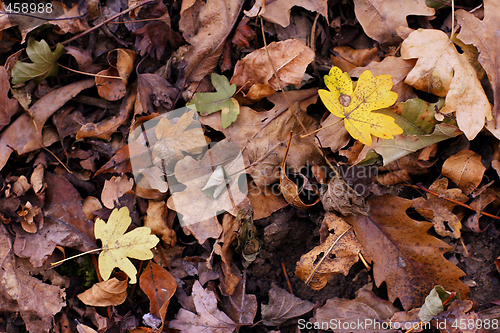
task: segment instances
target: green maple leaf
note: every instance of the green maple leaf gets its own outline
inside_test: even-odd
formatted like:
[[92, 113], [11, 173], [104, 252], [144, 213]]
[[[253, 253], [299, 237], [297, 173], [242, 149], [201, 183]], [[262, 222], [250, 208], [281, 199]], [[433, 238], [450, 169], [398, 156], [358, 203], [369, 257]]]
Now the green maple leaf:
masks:
[[236, 91], [236, 85], [234, 84], [230, 85], [228, 79], [224, 76], [212, 73], [211, 78], [212, 84], [215, 88], [217, 92], [207, 93], [196, 93], [194, 99], [187, 105], [192, 108], [194, 107], [203, 117], [218, 111], [221, 111], [221, 123], [224, 129], [236, 120], [240, 110], [238, 101], [232, 97]]
[[46, 41], [42, 40], [39, 42], [29, 37], [27, 49], [26, 50], [28, 56], [33, 63], [28, 63], [17, 61], [12, 71], [12, 83], [17, 84], [25, 82], [32, 79], [39, 81], [43, 80], [46, 76], [55, 76], [58, 72], [58, 68], [57, 61], [61, 55], [65, 52], [63, 44], [58, 43], [54, 52], [51, 51]]

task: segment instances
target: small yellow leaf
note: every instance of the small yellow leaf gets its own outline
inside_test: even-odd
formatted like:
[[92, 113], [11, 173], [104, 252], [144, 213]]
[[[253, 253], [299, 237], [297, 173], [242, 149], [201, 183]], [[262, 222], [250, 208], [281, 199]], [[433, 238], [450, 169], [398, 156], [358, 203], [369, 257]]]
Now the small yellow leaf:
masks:
[[318, 93], [326, 108], [334, 115], [340, 118], [344, 118], [344, 126], [353, 138], [358, 140], [362, 143], [368, 145], [372, 143], [371, 135], [386, 139], [392, 139], [395, 135], [402, 134], [403, 130], [394, 122], [394, 118], [387, 115], [372, 112], [372, 111], [393, 105], [397, 101], [398, 94], [389, 90], [392, 88], [392, 80], [390, 75], [381, 75], [374, 77], [370, 71], [366, 71], [362, 73], [353, 92], [351, 79], [347, 74], [337, 67], [333, 67], [328, 75], [325, 76], [325, 83], [329, 91], [321, 89]]
[[102, 243], [102, 251], [99, 256], [98, 264], [99, 270], [104, 281], [108, 280], [114, 267], [118, 267], [130, 277], [130, 284], [136, 284], [137, 269], [127, 257], [144, 260], [153, 258], [153, 254], [150, 249], [155, 247], [159, 240], [157, 236], [151, 234], [151, 229], [147, 227], [139, 227], [125, 234], [125, 232], [131, 223], [131, 219], [129, 215], [129, 211], [127, 207], [123, 207], [120, 209], [114, 209], [111, 214], [107, 223], [98, 218], [95, 223], [95, 235], [96, 239], [101, 239]]

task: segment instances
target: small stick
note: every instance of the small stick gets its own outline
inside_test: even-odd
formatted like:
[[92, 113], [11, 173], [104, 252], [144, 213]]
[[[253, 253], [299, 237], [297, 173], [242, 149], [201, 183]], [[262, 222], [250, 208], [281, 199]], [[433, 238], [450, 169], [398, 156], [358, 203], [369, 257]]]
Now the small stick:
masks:
[[290, 293], [293, 295], [293, 290], [287, 273], [285, 263], [283, 262], [281, 262], [281, 266], [285, 276]]

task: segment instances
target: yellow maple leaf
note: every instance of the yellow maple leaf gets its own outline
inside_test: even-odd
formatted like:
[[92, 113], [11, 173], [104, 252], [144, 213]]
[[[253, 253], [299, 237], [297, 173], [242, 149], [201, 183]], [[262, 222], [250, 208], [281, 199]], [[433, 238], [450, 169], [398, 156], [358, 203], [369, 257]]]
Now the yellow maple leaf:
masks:
[[102, 251], [99, 256], [98, 265], [101, 276], [105, 281], [109, 279], [112, 271], [115, 267], [119, 268], [130, 277], [130, 284], [136, 284], [137, 269], [127, 257], [144, 260], [153, 258], [153, 254], [150, 249], [154, 247], [159, 241], [158, 237], [151, 234], [151, 229], [148, 227], [139, 227], [125, 234], [126, 231], [131, 223], [131, 219], [129, 215], [129, 211], [127, 207], [123, 207], [120, 209], [114, 209], [111, 214], [107, 223], [98, 217], [95, 223], [95, 235], [96, 239], [101, 239], [102, 243]]
[[362, 73], [353, 92], [353, 85], [351, 79], [348, 74], [337, 67], [333, 67], [325, 78], [325, 84], [329, 90], [320, 89], [318, 93], [326, 108], [334, 115], [340, 118], [344, 118], [344, 126], [354, 139], [358, 140], [362, 143], [368, 145], [372, 144], [371, 134], [384, 139], [392, 139], [395, 135], [402, 134], [403, 130], [394, 122], [394, 118], [386, 115], [372, 112], [372, 111], [393, 105], [397, 101], [398, 94], [389, 90], [393, 87], [391, 75], [381, 75], [374, 77], [370, 71], [366, 71]]

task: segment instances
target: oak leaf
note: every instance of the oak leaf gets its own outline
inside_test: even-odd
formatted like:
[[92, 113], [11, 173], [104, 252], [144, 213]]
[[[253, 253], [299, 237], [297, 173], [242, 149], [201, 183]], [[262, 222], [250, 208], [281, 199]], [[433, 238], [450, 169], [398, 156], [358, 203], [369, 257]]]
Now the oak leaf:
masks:
[[95, 235], [96, 239], [101, 239], [102, 243], [102, 251], [99, 256], [98, 265], [103, 280], [108, 280], [113, 269], [117, 267], [124, 271], [130, 278], [130, 284], [136, 284], [136, 279], [137, 269], [127, 257], [143, 260], [151, 259], [154, 256], [150, 249], [154, 247], [159, 241], [158, 237], [150, 234], [151, 229], [147, 227], [139, 227], [125, 234], [132, 221], [129, 215], [129, 211], [127, 207], [122, 208], [113, 210], [109, 218], [107, 223], [98, 217], [95, 223]]
[[360, 23], [363, 29], [368, 36], [376, 40], [381, 44], [393, 44], [401, 40], [396, 31], [399, 26], [408, 27], [406, 17], [410, 15], [416, 15], [431, 16], [435, 13], [434, 9], [426, 7], [426, 0], [407, 0], [394, 2], [383, 0], [354, 0], [356, 18]]
[[325, 83], [329, 91], [320, 89], [318, 93], [326, 107], [334, 116], [344, 119], [344, 123], [345, 127], [352, 137], [367, 145], [371, 145], [372, 142], [371, 135], [387, 139], [391, 139], [396, 135], [404, 132], [394, 121], [393, 117], [371, 111], [391, 106], [397, 99], [397, 94], [391, 91], [392, 81], [390, 75], [380, 75], [374, 78], [370, 71], [366, 71], [361, 74], [357, 83], [356, 87], [353, 92], [352, 82], [348, 74], [343, 72], [337, 67], [333, 67], [325, 78]]
[[371, 211], [369, 216], [348, 216], [344, 219], [354, 227], [358, 239], [363, 247], [363, 255], [369, 262], [373, 261], [373, 270], [375, 283], [378, 287], [385, 281], [387, 285], [388, 296], [391, 303], [398, 297], [403, 306], [407, 310], [421, 305], [432, 288], [436, 285], [440, 285], [447, 290], [459, 292], [462, 298], [468, 297], [469, 288], [458, 279], [466, 274], [445, 258], [443, 254], [452, 249], [448, 244], [426, 233], [432, 227], [431, 223], [412, 220], [405, 212], [412, 205], [413, 201], [389, 195], [384, 195], [370, 200]]
[[440, 112], [445, 114], [456, 112], [458, 126], [470, 140], [474, 139], [479, 132], [484, 128], [485, 119], [492, 120], [491, 107], [475, 71], [469, 62], [465, 54], [460, 54], [444, 32], [430, 29], [420, 29], [411, 33], [401, 45], [401, 55], [403, 59], [409, 59], [418, 58], [416, 65], [406, 78], [405, 82], [419, 90], [425, 91], [441, 97], [446, 97], [444, 107]]
[[466, 44], [472, 44], [477, 47], [479, 54], [478, 59], [488, 76], [493, 92], [494, 102], [493, 115], [497, 118], [500, 101], [500, 77], [498, 72], [498, 68], [500, 63], [500, 47], [498, 41], [498, 34], [500, 31], [500, 2], [493, 0], [484, 0], [484, 20], [477, 19], [474, 15], [461, 9], [455, 12], [457, 22], [462, 27], [457, 37]]

